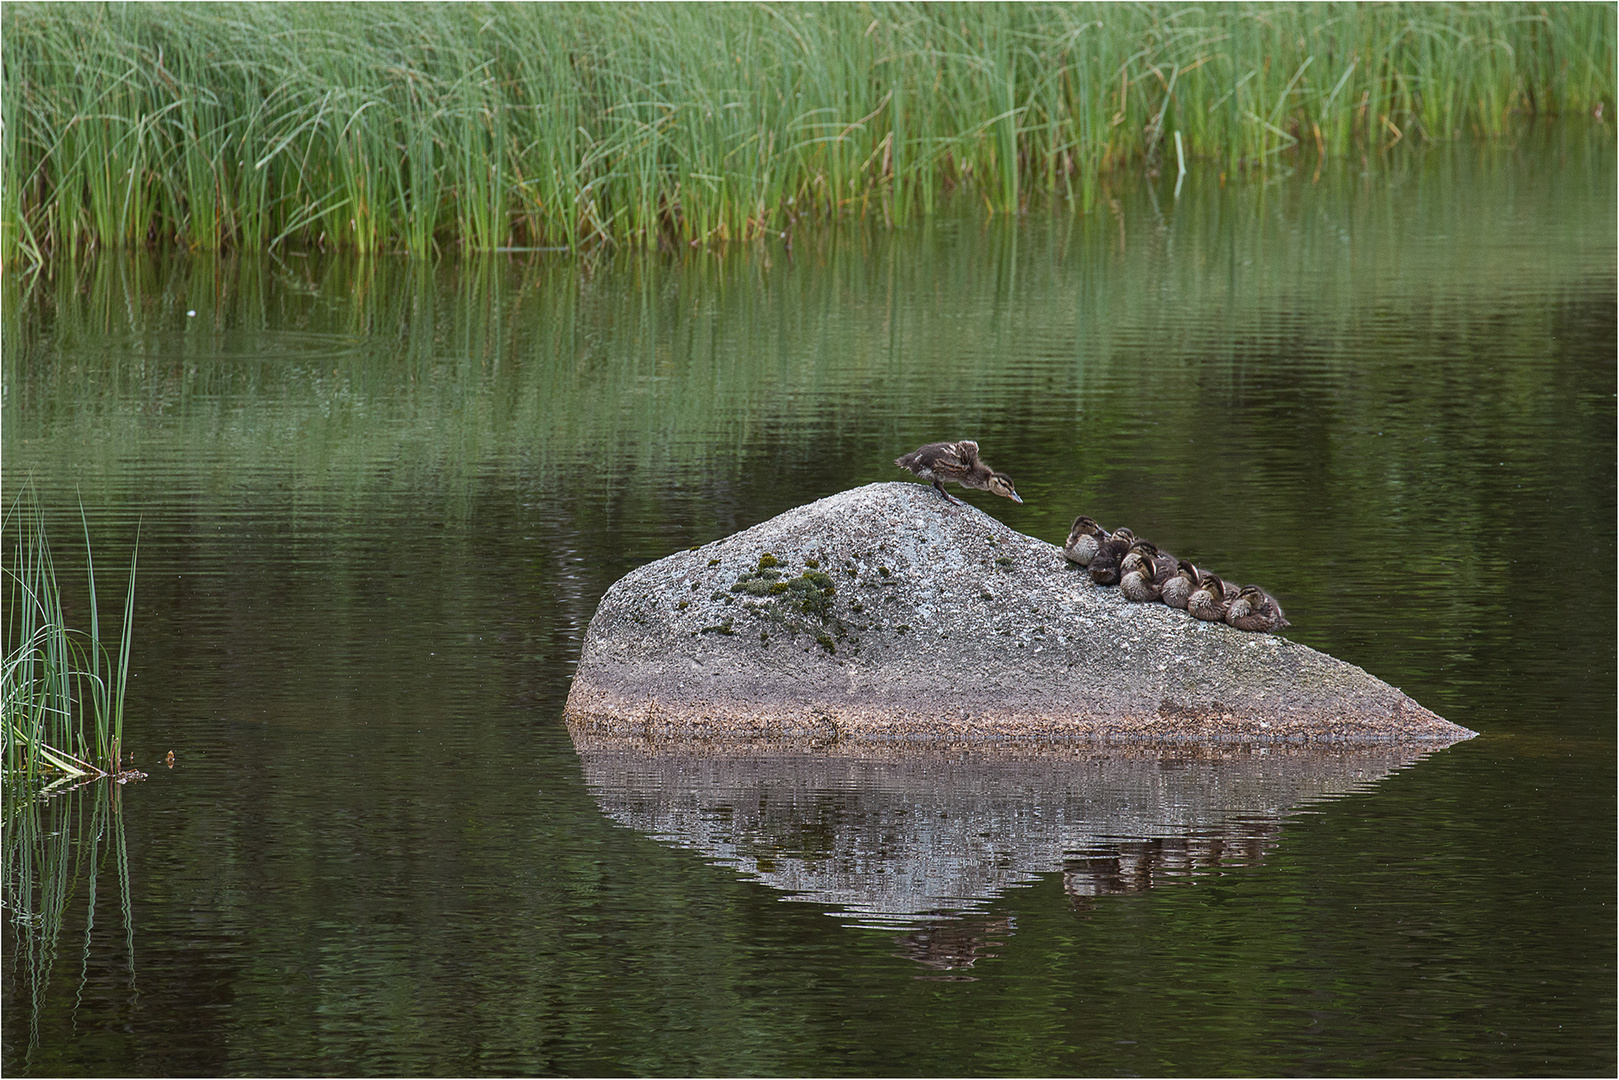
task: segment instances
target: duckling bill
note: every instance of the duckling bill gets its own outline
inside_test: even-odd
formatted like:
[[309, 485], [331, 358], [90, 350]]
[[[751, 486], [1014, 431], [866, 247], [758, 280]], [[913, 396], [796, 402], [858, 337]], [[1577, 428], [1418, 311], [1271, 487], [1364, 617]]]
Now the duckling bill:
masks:
[[980, 459], [978, 443], [969, 439], [956, 442], [944, 442], [925, 445], [896, 459], [894, 464], [926, 480], [950, 503], [961, 506], [960, 500], [946, 492], [943, 486], [944, 482], [955, 482], [963, 487], [988, 491], [1021, 504], [1022, 500], [1016, 491], [1012, 479], [1004, 473], [992, 469]]

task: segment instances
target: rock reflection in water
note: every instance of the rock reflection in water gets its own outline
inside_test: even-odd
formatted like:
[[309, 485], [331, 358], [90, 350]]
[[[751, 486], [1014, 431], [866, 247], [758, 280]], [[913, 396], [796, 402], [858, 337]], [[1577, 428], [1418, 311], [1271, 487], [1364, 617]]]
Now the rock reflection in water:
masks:
[[[1003, 919], [981, 926], [985, 905], [1010, 888], [1056, 871], [1081, 910], [1097, 897], [1154, 887], [1177, 875], [1259, 862], [1290, 815], [1316, 801], [1362, 789], [1434, 751], [1434, 745], [1318, 750], [1296, 747], [1175, 746], [1102, 748], [1071, 745], [940, 747], [859, 744], [813, 749], [736, 744], [688, 744], [594, 735], [573, 731], [587, 782], [606, 817], [777, 888], [792, 899], [824, 905], [862, 925], [912, 930], [906, 954], [939, 970], [969, 966], [996, 938], [1012, 931]], [[954, 933], [938, 924], [977, 912]]]
[[922, 974], [916, 978], [943, 981], [971, 981], [971, 977], [955, 973], [974, 966], [979, 958], [993, 958], [999, 954], [989, 950], [1002, 946], [1015, 928], [1015, 921], [1009, 916], [998, 917], [963, 915], [949, 921], [937, 921], [906, 934], [898, 940], [895, 955], [914, 961], [923, 967], [940, 974]]
[[1287, 812], [1271, 817], [1252, 817], [1236, 820], [1216, 830], [1205, 830], [1187, 836], [1146, 839], [1114, 838], [1098, 850], [1066, 854], [1063, 869], [1064, 890], [1078, 911], [1090, 910], [1092, 898], [1142, 891], [1167, 883], [1171, 878], [1259, 864], [1276, 842]]

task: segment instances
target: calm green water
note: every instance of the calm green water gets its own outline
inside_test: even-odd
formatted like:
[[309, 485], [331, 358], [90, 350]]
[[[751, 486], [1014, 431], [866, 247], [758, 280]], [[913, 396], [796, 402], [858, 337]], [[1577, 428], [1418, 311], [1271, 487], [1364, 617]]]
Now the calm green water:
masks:
[[[432, 266], [309, 255], [222, 262], [112, 256], [5, 284], [3, 474], [8, 502], [32, 479], [68, 566], [82, 497], [101, 569], [125, 564], [138, 521], [141, 565], [128, 743], [151, 778], [117, 793], [59, 798], [41, 810], [41, 829], [71, 853], [58, 933], [19, 916], [18, 798], [8, 799], [3, 1062], [7, 1074], [1612, 1074], [1615, 1063], [1615, 153], [1611, 134], [1579, 127], [1280, 179], [1128, 186], [1098, 215], [945, 220], [896, 236], [848, 232], [687, 261], [572, 261], [538, 253]], [[628, 569], [846, 487], [899, 477], [891, 458], [928, 440], [975, 436], [1028, 502], [968, 496], [1017, 529], [1057, 542], [1082, 510], [1280, 596], [1300, 640], [1365, 667], [1481, 737], [1422, 759], [928, 757], [889, 761], [649, 759], [574, 743], [558, 719], [584, 628], [602, 591]]]

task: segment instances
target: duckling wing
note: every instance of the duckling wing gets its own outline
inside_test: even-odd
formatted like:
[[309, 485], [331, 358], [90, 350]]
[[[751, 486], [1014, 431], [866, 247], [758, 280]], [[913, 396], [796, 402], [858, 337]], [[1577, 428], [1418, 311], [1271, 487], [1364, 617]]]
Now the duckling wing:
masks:
[[946, 447], [963, 467], [970, 467], [979, 460], [979, 448], [977, 442], [970, 440], [963, 440]]

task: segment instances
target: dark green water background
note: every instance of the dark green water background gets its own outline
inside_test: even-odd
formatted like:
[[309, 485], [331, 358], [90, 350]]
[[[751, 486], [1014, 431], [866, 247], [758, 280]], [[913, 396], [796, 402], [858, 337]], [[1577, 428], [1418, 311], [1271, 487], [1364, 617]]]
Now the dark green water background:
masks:
[[[141, 565], [127, 741], [150, 778], [118, 793], [127, 891], [108, 834], [90, 849], [93, 793], [59, 799], [44, 810], [103, 871], [72, 878], [58, 947], [40, 952], [37, 928], [6, 912], [3, 1070], [8, 1074], [1611, 1074], [1615, 1068], [1615, 152], [1610, 130], [1577, 126], [1278, 178], [1126, 184], [1099, 214], [948, 218], [894, 235], [841, 231], [714, 257], [575, 261], [541, 252], [427, 266], [394, 259], [109, 257], [5, 282], [3, 476], [8, 503], [33, 480], [67, 570], [82, 497], [103, 575], [125, 563], [139, 521]], [[860, 808], [897, 797], [872, 778], [788, 790], [779, 835], [726, 833], [749, 808], [708, 800], [687, 823], [637, 827], [614, 798], [683, 799], [678, 776], [587, 776], [559, 716], [586, 623], [606, 586], [633, 567], [856, 484], [899, 478], [891, 458], [925, 441], [975, 436], [1028, 502], [968, 497], [1018, 530], [1059, 543], [1080, 511], [1280, 596], [1301, 641], [1362, 666], [1480, 736], [1332, 799], [1231, 814], [1219, 828], [1107, 825], [1051, 865], [1014, 867], [994, 895], [872, 926], [848, 903], [789, 895], [765, 870], [838, 860], [852, 886], [950, 853], [900, 838], [850, 839]]]

